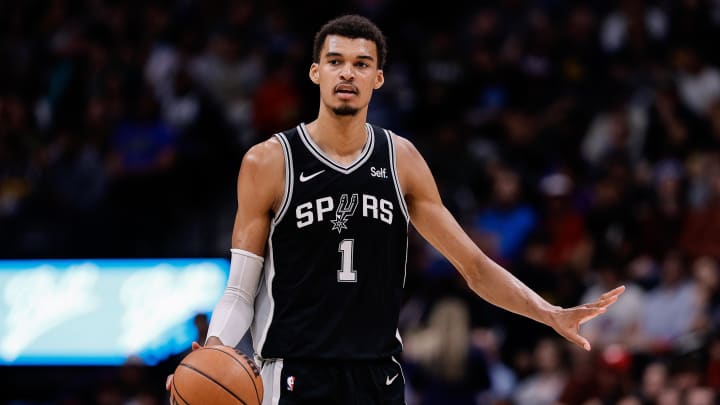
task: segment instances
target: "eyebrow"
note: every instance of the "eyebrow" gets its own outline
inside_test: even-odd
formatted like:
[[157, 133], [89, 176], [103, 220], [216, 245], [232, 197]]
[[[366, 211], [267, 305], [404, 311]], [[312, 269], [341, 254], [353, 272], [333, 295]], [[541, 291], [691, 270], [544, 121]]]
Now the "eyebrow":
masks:
[[[338, 52], [328, 52], [324, 55], [327, 57], [337, 57], [342, 56], [344, 55]], [[374, 61], [374, 59], [372, 56], [368, 55], [360, 55], [356, 57], [359, 59], [365, 59], [367, 60]]]

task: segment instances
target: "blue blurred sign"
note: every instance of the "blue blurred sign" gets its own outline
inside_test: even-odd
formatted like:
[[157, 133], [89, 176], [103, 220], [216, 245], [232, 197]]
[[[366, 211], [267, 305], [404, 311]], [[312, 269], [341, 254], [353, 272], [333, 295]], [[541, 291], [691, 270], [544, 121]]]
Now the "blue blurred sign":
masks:
[[230, 265], [226, 259], [176, 259], [94, 260], [0, 260], [0, 365], [120, 365], [130, 356], [138, 356], [146, 363], [152, 365], [170, 355], [186, 349], [198, 337], [193, 322], [194, 315], [201, 313], [209, 314], [224, 290]]

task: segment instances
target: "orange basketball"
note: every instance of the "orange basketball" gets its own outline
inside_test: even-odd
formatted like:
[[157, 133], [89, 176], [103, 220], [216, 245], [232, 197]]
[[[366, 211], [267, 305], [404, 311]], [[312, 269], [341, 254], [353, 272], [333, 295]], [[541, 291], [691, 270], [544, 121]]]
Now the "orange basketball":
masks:
[[193, 351], [184, 358], [176, 368], [171, 389], [172, 404], [185, 405], [261, 405], [264, 392], [259, 370], [254, 361], [244, 354], [228, 346], [207, 346]]

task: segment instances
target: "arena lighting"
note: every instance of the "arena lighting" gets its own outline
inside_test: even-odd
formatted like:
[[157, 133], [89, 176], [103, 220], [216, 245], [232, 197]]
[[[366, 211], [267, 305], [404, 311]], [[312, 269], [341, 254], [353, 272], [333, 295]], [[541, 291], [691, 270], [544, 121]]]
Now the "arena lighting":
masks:
[[120, 365], [131, 357], [138, 357], [147, 364], [152, 365], [172, 354], [188, 348], [198, 335], [192, 319], [198, 314], [209, 314], [224, 290], [229, 270], [229, 262], [225, 259], [98, 259], [74, 260], [0, 260], [0, 365]]

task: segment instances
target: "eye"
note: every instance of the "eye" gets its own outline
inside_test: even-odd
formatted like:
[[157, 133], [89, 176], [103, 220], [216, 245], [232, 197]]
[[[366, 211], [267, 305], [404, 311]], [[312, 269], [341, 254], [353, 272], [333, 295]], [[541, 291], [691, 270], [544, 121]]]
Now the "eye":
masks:
[[355, 64], [356, 67], [365, 68], [370, 66], [367, 63], [363, 62], [359, 62]]
[[340, 61], [336, 59], [332, 59], [328, 60], [328, 63], [332, 65], [336, 65], [340, 64]]

